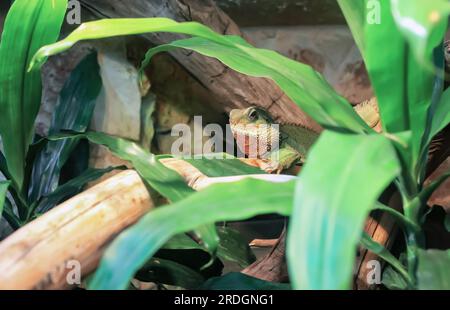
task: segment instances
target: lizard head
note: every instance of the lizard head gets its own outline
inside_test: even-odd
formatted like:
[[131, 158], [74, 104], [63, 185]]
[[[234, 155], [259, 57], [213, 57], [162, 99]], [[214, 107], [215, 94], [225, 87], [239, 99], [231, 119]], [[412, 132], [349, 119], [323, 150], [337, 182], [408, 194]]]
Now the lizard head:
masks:
[[270, 116], [264, 109], [257, 107], [251, 107], [244, 109], [233, 109], [230, 113], [230, 125], [247, 125], [251, 124], [258, 125], [262, 124], [269, 125], [274, 123], [273, 119]]
[[252, 142], [258, 144], [258, 152], [257, 156], [261, 157], [272, 149], [272, 146], [279, 142], [280, 133], [277, 127], [270, 126], [275, 124], [273, 119], [271, 117], [265, 110], [258, 107], [252, 107], [254, 106], [244, 109], [235, 109], [230, 112], [230, 126], [234, 136], [237, 141], [239, 147], [245, 154], [249, 155], [250, 145]]

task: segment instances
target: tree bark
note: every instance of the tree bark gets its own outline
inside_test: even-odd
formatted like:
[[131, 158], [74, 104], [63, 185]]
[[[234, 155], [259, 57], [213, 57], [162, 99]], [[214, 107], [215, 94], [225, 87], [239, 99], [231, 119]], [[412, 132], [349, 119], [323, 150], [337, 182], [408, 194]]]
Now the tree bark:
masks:
[[[271, 80], [264, 78], [257, 78], [244, 75], [230, 69], [215, 59], [206, 57], [192, 52], [179, 49], [169, 53], [207, 89], [212, 92], [217, 100], [216, 105], [220, 105], [226, 113], [235, 108], [244, 108], [252, 105], [264, 108], [279, 122], [286, 122], [308, 126], [319, 131], [321, 127], [308, 116]], [[167, 17], [179, 21], [196, 21], [204, 24], [221, 34], [243, 35], [234, 21], [229, 17], [211, 0], [131, 0], [127, 1], [113, 0], [82, 0], [82, 5], [99, 17], [107, 18], [140, 17]], [[158, 45], [186, 37], [182, 35], [167, 33], [154, 33], [144, 35], [152, 44]]]

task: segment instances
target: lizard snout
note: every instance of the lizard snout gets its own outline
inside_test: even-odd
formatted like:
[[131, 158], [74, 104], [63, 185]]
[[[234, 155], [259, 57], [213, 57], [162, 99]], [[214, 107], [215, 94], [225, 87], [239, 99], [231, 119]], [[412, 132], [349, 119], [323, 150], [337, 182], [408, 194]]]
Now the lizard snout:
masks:
[[241, 112], [239, 109], [234, 109], [232, 110], [231, 110], [229, 114], [230, 122], [230, 123], [234, 122], [239, 119], [239, 114], [240, 116]]

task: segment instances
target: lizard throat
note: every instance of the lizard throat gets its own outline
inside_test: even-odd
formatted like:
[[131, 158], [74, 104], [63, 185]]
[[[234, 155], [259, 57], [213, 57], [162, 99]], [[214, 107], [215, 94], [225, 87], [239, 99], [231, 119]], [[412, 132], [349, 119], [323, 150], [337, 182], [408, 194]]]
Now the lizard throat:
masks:
[[238, 124], [230, 124], [231, 130], [238, 146], [241, 151], [250, 158], [264, 158], [268, 156], [271, 151], [279, 149], [280, 137], [280, 132], [277, 125], [255, 124], [242, 125]]

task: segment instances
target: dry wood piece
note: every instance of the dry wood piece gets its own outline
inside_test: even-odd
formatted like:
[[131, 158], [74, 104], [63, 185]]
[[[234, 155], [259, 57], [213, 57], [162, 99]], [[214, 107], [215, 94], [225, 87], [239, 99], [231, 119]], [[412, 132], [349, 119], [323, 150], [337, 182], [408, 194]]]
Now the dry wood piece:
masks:
[[116, 175], [109, 179], [70, 199], [19, 230], [0, 243], [0, 289], [60, 289], [69, 287], [66, 277], [69, 271], [74, 270], [73, 262], [79, 262], [82, 275], [86, 275], [93, 271], [97, 265], [106, 245], [122, 230], [135, 222], [145, 213], [152, 208], [153, 204], [146, 187], [139, 176], [135, 171], [129, 170]]
[[[277, 121], [305, 125], [320, 131], [320, 126], [302, 111], [293, 101], [288, 98], [274, 82], [268, 79], [250, 77], [231, 70], [218, 61], [192, 52], [179, 49], [170, 52], [173, 57], [197, 79], [204, 87], [212, 92], [217, 99], [216, 106], [220, 106], [227, 112], [234, 108], [243, 108], [252, 105], [266, 108]], [[144, 0], [131, 0], [127, 1], [115, 0], [81, 0], [82, 5], [100, 17], [118, 18], [123, 17], [167, 17], [179, 21], [195, 21], [200, 22], [210, 27], [217, 32], [222, 34], [243, 35], [234, 21], [228, 16], [211, 0], [159, 0], [150, 1]], [[183, 35], [167, 33], [155, 33], [144, 35], [154, 45], [170, 42], [174, 40], [184, 38]]]
[[245, 268], [242, 272], [243, 273], [263, 280], [275, 282], [288, 282], [289, 279], [286, 261], [285, 251], [286, 247], [286, 228], [284, 228], [276, 244], [274, 245], [269, 253], [261, 259], [255, 262], [249, 266]]

